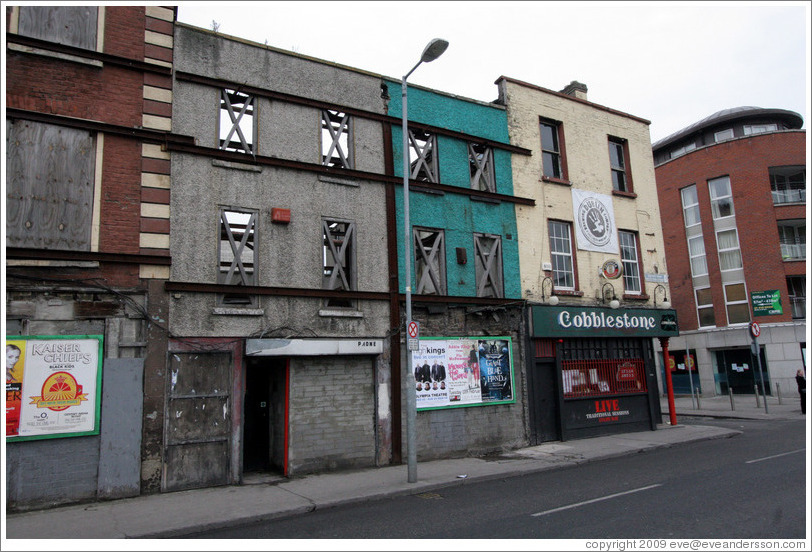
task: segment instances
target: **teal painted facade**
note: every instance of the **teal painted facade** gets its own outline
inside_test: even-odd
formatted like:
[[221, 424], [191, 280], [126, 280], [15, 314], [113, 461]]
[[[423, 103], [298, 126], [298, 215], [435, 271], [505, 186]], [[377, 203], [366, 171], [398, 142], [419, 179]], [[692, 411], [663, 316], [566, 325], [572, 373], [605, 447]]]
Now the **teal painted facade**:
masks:
[[[474, 233], [501, 235], [504, 291], [504, 298], [521, 299], [518, 240], [514, 203], [507, 202], [492, 203], [453, 193], [436, 194], [416, 191], [413, 187], [410, 191], [410, 217], [412, 226], [445, 230], [446, 283], [448, 296], [476, 297], [476, 279]], [[506, 111], [501, 108], [409, 86], [408, 93], [408, 123], [421, 123], [503, 143], [509, 144]], [[440, 184], [470, 189], [470, 175], [467, 141], [438, 134], [436, 151]], [[494, 147], [493, 154], [497, 194], [513, 195], [511, 152]], [[396, 195], [400, 292], [405, 293], [403, 193], [399, 191]], [[401, 118], [401, 82], [386, 81], [390, 98], [387, 115]], [[400, 126], [394, 126], [392, 137], [395, 175], [403, 177], [402, 131]], [[464, 248], [467, 252], [467, 264], [457, 264], [456, 248]], [[411, 284], [416, 285], [413, 262]]]

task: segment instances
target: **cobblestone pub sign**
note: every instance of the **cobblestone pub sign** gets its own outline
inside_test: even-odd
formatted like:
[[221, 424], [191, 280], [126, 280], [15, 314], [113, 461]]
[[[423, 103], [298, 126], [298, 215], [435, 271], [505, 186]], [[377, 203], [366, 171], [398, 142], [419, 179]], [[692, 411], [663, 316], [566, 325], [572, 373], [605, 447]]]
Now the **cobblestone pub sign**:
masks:
[[676, 312], [672, 309], [615, 309], [596, 307], [558, 306], [532, 306], [533, 337], [615, 337], [619, 336], [638, 337], [670, 337], [679, 335]]

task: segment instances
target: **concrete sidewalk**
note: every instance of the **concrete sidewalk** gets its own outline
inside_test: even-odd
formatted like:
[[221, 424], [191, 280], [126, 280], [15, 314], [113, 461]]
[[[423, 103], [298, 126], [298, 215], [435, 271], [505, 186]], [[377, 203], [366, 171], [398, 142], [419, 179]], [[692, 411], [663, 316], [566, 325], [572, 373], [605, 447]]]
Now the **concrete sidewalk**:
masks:
[[[69, 506], [6, 516], [5, 535], [6, 539], [88, 539], [157, 538], [187, 535], [197, 531], [283, 517], [344, 504], [400, 495], [416, 494], [454, 485], [525, 474], [709, 439], [730, 438], [742, 432], [715, 427], [680, 423], [679, 416], [694, 416], [763, 419], [804, 419], [798, 401], [784, 401], [783, 405], [768, 403], [769, 414], [755, 407], [754, 396], [737, 397], [734, 411], [727, 397], [701, 399], [701, 409], [696, 408], [690, 397], [679, 397], [674, 401], [678, 425], [662, 424], [657, 430], [550, 443], [503, 453], [497, 457], [452, 459], [417, 463], [417, 483], [408, 483], [406, 465], [316, 475], [236, 486], [219, 487], [143, 496], [134, 498]], [[663, 398], [663, 421], [669, 422], [667, 401]], [[13, 549], [14, 541], [4, 542], [4, 547]]]

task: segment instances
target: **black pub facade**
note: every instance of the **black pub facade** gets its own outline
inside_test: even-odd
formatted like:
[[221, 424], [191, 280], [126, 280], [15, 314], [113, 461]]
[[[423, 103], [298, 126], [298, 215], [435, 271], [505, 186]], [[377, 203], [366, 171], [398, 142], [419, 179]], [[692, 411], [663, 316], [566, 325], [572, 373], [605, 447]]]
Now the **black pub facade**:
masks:
[[658, 338], [666, 351], [669, 337], [678, 336], [676, 312], [670, 309], [617, 309], [583, 306], [546, 306], [531, 306], [529, 319], [531, 340], [528, 370], [531, 440], [535, 444], [548, 441], [576, 439], [602, 435], [655, 429], [662, 417], [658, 395], [657, 366], [653, 339]]

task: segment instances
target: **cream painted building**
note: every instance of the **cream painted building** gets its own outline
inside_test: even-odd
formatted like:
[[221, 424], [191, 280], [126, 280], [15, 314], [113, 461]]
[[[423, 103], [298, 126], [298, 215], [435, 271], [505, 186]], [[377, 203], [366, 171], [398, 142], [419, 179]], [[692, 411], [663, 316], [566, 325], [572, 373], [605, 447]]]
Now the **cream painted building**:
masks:
[[535, 205], [516, 205], [520, 268], [523, 297], [527, 300], [532, 353], [527, 363], [527, 384], [531, 443], [652, 429], [662, 422], [659, 398], [662, 363], [660, 352], [678, 332], [676, 312], [670, 309], [667, 272], [648, 121], [587, 101], [586, 86], [575, 81], [559, 92], [504, 77], [497, 80], [500, 104], [505, 105], [511, 144], [533, 151], [533, 155], [512, 157], [514, 194], [535, 200]]
[[[586, 86], [576, 82], [559, 92], [503, 77], [498, 80], [500, 102], [506, 105], [511, 143], [534, 151], [533, 156], [512, 159], [515, 194], [535, 199], [536, 206], [516, 205], [519, 240], [522, 285], [526, 299], [539, 302], [551, 296], [550, 282], [543, 279], [549, 276], [555, 282], [551, 293], [563, 303], [593, 304], [612, 299], [612, 288], [622, 307], [655, 307], [654, 291], [659, 283], [667, 289], [657, 289], [657, 307], [668, 298], [666, 265], [649, 130], [649, 121], [586, 101]], [[628, 252], [623, 259], [615, 238], [603, 251], [583, 249], [577, 240], [578, 221], [573, 209], [573, 190], [599, 194], [608, 198], [614, 217], [615, 231], [623, 233], [623, 243]], [[566, 255], [559, 251], [552, 255], [549, 225], [550, 219], [568, 226], [572, 254], [571, 281], [554, 268], [566, 265]], [[624, 272], [616, 279], [604, 277], [602, 268], [607, 261], [616, 261], [620, 266], [637, 267], [636, 274]], [[613, 165], [619, 159], [623, 165]], [[629, 248], [635, 246], [637, 255]], [[602, 287], [609, 282], [613, 287]]]

